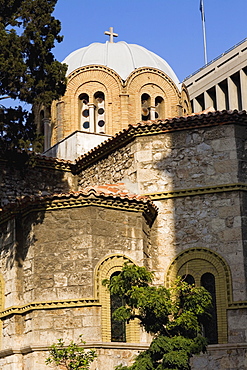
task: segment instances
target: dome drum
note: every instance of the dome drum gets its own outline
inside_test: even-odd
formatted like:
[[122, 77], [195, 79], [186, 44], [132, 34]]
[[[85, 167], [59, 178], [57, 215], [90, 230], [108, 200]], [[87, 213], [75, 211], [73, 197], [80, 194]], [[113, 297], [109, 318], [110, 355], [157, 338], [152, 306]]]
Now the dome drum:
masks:
[[[145, 120], [165, 119], [174, 116], [180, 116], [182, 110], [184, 114], [190, 113], [190, 102], [185, 93], [182, 100], [181, 91], [183, 89], [171, 67], [162, 58], [141, 46], [122, 42], [114, 43], [106, 42], [105, 44], [95, 43], [71, 53], [64, 61], [68, 66], [68, 79], [67, 90], [58, 105], [54, 102], [52, 110], [52, 117], [53, 128], [50, 140], [50, 146], [57, 144], [60, 140], [78, 130], [92, 134], [102, 134], [113, 135], [132, 124]], [[57, 109], [64, 102], [62, 111]], [[62, 138], [59, 126], [63, 128]], [[145, 94], [149, 97], [144, 100]]]

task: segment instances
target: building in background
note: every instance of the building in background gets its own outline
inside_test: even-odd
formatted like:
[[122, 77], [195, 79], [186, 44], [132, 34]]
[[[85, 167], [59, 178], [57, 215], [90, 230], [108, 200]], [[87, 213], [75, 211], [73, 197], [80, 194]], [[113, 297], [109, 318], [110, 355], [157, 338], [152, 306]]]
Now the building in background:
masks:
[[185, 79], [184, 82], [188, 90], [191, 102], [193, 112], [196, 113], [212, 107], [216, 110], [247, 110], [247, 39], [244, 40], [227, 51]]

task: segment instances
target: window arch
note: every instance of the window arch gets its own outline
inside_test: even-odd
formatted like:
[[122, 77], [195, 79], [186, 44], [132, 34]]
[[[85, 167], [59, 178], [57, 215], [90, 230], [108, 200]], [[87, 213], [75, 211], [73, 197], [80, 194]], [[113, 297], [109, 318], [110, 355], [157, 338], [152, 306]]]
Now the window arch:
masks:
[[145, 93], [141, 95], [141, 117], [142, 121], [145, 121], [150, 120], [150, 113], [151, 99], [149, 95]]
[[165, 111], [164, 100], [161, 96], [157, 96], [155, 99], [155, 119], [164, 119], [165, 115]]
[[[123, 299], [117, 295], [112, 295], [110, 296], [111, 316], [111, 341], [114, 342], [126, 342], [126, 326], [124, 322], [120, 322], [116, 320], [113, 318], [113, 314], [116, 309], [120, 307], [124, 304]], [[110, 279], [111, 279], [115, 276], [119, 275], [119, 271], [117, 271], [112, 274]]]
[[[208, 311], [209, 316], [210, 314], [210, 319], [209, 321], [207, 316], [202, 324], [203, 324], [203, 331], [204, 335], [207, 339], [209, 344], [214, 344], [218, 343], [218, 339], [217, 318], [216, 295], [215, 282], [215, 276], [211, 273], [204, 273], [201, 277], [200, 281], [200, 285], [204, 287], [211, 294], [212, 298], [212, 306]], [[184, 281], [191, 285], [195, 285], [195, 278], [191, 274], [187, 274], [182, 276], [183, 281]]]
[[100, 133], [105, 133], [105, 96], [103, 92], [97, 91], [94, 95], [95, 115], [95, 132]]
[[213, 299], [215, 299], [215, 313], [217, 321], [217, 327], [215, 333], [218, 333], [218, 343], [227, 343], [227, 311], [228, 303], [232, 302], [232, 293], [231, 276], [229, 267], [223, 259], [223, 258], [211, 250], [204, 248], [199, 249], [193, 248], [194, 249], [189, 249], [179, 254], [173, 261], [168, 269], [166, 276], [166, 285], [168, 288], [178, 275], [181, 276], [185, 276], [189, 273], [194, 279], [196, 285], [207, 285], [209, 288], [209, 279], [211, 279], [211, 285], [214, 278], [215, 291]]
[[183, 275], [182, 278], [184, 281], [190, 285], [194, 285], [195, 284], [195, 280], [193, 276], [189, 274], [185, 274], [187, 275]]
[[[101, 316], [102, 338], [102, 342], [111, 342], [112, 338], [111, 313], [111, 298], [109, 292], [106, 287], [102, 285], [102, 280], [106, 279], [110, 279], [114, 274], [118, 274], [121, 270], [124, 263], [127, 262], [135, 263], [127, 257], [122, 255], [111, 255], [99, 263], [96, 267], [95, 274], [96, 274], [95, 285], [96, 296], [99, 300], [101, 305]], [[138, 320], [134, 320], [127, 324], [126, 325], [126, 336], [125, 341], [131, 343], [138, 343], [140, 340], [140, 328]]]
[[90, 121], [89, 101], [89, 97], [88, 94], [84, 93], [79, 95], [79, 101], [80, 125], [80, 129], [84, 131], [92, 131], [93, 127], [90, 127], [91, 122]]
[[218, 338], [217, 317], [217, 312], [216, 297], [216, 293], [215, 276], [211, 273], [204, 273], [201, 277], [201, 286], [202, 286], [207, 290], [208, 290], [212, 297], [212, 306], [209, 312], [211, 316], [210, 322], [209, 320], [204, 327], [204, 332], [205, 336], [208, 340], [209, 345], [210, 344], [214, 344], [218, 343]]

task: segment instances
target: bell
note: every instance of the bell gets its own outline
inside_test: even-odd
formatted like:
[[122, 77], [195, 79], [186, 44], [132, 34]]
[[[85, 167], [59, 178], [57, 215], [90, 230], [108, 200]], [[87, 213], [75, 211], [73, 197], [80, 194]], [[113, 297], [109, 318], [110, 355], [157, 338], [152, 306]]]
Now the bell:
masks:
[[144, 107], [142, 109], [142, 116], [148, 116], [149, 114], [149, 109]]

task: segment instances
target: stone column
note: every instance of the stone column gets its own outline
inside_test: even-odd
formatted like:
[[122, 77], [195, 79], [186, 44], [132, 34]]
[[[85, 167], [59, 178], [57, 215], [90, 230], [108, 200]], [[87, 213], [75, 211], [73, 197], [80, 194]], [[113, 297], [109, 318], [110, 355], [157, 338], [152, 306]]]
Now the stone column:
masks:
[[205, 109], [209, 108], [210, 107], [214, 107], [215, 109], [214, 104], [214, 103], [211, 97], [206, 90], [204, 93]]
[[228, 89], [229, 105], [229, 109], [231, 110], [238, 109], [238, 93], [236, 84], [234, 82], [231, 77], [228, 77], [227, 80]]
[[193, 101], [194, 113], [198, 113], [198, 112], [202, 111], [202, 106], [201, 106], [196, 98], [194, 98]]
[[241, 69], [240, 72], [240, 78], [241, 94], [242, 108], [243, 110], [247, 110], [247, 76], [245, 72]]
[[155, 116], [155, 110], [156, 112], [155, 107], [156, 106], [150, 106], [150, 120], [155, 120], [156, 119]]
[[217, 110], [222, 111], [220, 110], [225, 110], [226, 108], [226, 97], [224, 92], [218, 84], [216, 86], [216, 100]]
[[89, 103], [88, 105], [89, 111], [89, 131], [92, 132], [96, 132], [95, 125], [95, 105], [93, 103]]

